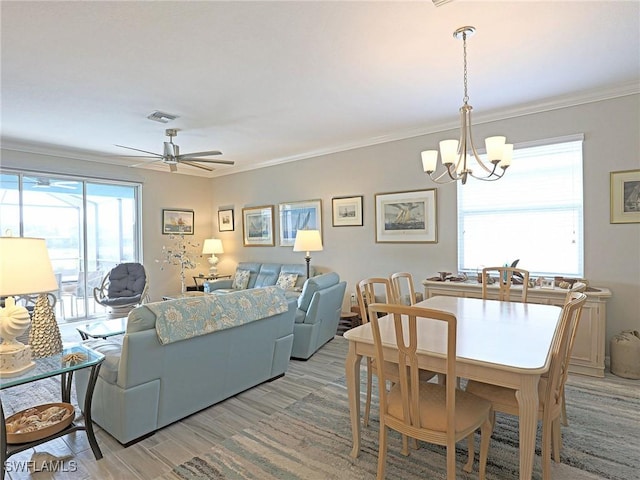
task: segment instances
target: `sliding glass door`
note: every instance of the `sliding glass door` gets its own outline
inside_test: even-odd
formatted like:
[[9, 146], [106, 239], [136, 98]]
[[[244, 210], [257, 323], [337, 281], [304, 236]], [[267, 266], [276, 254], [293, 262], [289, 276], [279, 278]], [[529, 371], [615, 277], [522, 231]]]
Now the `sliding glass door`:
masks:
[[59, 320], [77, 320], [106, 313], [105, 309], [94, 301], [93, 288], [100, 286], [104, 277], [112, 267], [119, 263], [141, 261], [139, 211], [140, 185], [136, 184], [45, 175], [16, 173], [0, 173], [0, 227], [3, 235], [45, 238], [54, 270], [59, 282], [56, 311]]

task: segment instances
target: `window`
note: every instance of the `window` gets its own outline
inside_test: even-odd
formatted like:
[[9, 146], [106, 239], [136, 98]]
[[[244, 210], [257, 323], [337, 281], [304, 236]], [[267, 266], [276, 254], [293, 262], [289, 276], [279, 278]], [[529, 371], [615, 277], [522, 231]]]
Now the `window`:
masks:
[[3, 235], [45, 238], [54, 271], [59, 281], [57, 319], [77, 319], [105, 312], [105, 308], [97, 305], [93, 298], [93, 288], [99, 286], [107, 272], [120, 262], [140, 262], [140, 227], [138, 217], [141, 185], [122, 182], [53, 176], [45, 174], [1, 172], [0, 177], [0, 228]]
[[465, 185], [458, 185], [458, 270], [466, 272], [475, 272], [485, 266], [501, 266], [519, 259], [518, 267], [528, 270], [536, 276], [583, 276], [583, 187], [582, 164], [582, 134], [525, 145], [515, 146], [512, 165], [501, 180], [493, 182], [485, 182], [472, 179]]

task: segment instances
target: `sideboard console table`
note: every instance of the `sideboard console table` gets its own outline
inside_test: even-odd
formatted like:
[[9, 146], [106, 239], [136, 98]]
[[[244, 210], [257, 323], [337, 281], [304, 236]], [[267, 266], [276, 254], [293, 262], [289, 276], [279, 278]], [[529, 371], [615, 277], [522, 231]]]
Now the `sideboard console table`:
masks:
[[[569, 369], [571, 372], [598, 377], [604, 377], [605, 361], [606, 315], [606, 302], [611, 296], [610, 290], [606, 288], [594, 287], [597, 291], [586, 291], [587, 300], [583, 308], [573, 350]], [[474, 281], [457, 282], [424, 280], [425, 298], [440, 295], [461, 297], [482, 298], [482, 285]], [[528, 302], [562, 306], [567, 293], [567, 289], [557, 288], [545, 288], [535, 287], [528, 290]], [[489, 292], [495, 288], [497, 299], [497, 286], [489, 286]], [[517, 286], [512, 288], [521, 288]]]

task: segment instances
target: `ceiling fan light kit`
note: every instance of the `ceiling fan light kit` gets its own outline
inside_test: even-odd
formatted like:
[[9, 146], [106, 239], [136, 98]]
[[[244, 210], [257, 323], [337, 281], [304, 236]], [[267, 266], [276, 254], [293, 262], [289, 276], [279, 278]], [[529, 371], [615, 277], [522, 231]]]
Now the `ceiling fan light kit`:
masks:
[[165, 135], [169, 137], [169, 141], [164, 143], [162, 154], [152, 152], [122, 145], [115, 145], [115, 146], [148, 154], [148, 155], [137, 157], [156, 158], [152, 160], [131, 166], [134, 167], [150, 163], [161, 161], [169, 166], [169, 170], [173, 172], [177, 171], [177, 165], [181, 163], [194, 167], [209, 171], [214, 171], [214, 169], [200, 164], [201, 163], [212, 163], [224, 165], [234, 165], [235, 161], [200, 158], [207, 156], [222, 155], [221, 151], [215, 150], [189, 153], [187, 154], [180, 154], [179, 146], [173, 143], [173, 137], [177, 136], [178, 129], [165, 129]]

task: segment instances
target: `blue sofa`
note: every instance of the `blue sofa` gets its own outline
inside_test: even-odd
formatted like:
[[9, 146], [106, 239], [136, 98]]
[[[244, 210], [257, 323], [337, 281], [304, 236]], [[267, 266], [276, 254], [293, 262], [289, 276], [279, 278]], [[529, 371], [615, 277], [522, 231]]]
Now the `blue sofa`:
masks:
[[[254, 262], [240, 262], [236, 268], [236, 272], [239, 270], [247, 270], [250, 272], [249, 281], [247, 287], [249, 289], [276, 285], [280, 273], [289, 273], [298, 275], [295, 285], [293, 290], [300, 292], [306, 279], [306, 265], [296, 264], [264, 263]], [[218, 279], [205, 282], [205, 292], [211, 292], [222, 289], [227, 290], [232, 290], [234, 275], [229, 279]], [[310, 266], [310, 276], [315, 276], [315, 271], [313, 266]]]
[[[129, 314], [125, 335], [117, 340], [112, 339], [87, 341], [88, 345], [106, 355], [95, 387], [92, 405], [92, 419], [121, 443], [127, 444], [156, 430], [259, 384], [283, 375], [288, 368], [293, 342], [294, 317], [297, 305], [295, 299], [286, 299], [279, 287], [236, 292], [225, 295], [208, 295], [146, 304], [135, 308]], [[78, 403], [83, 406], [89, 372], [85, 369], [75, 373]]]

